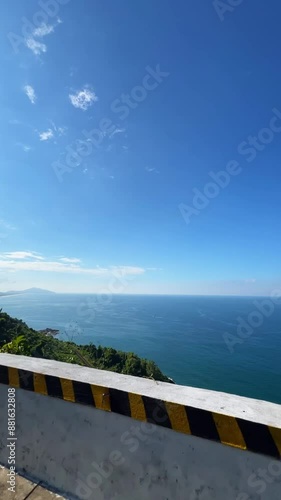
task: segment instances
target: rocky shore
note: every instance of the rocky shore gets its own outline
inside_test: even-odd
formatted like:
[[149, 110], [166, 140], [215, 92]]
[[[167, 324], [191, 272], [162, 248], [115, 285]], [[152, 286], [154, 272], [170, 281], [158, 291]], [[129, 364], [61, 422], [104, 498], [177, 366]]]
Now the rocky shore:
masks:
[[47, 328], [43, 330], [39, 330], [38, 332], [45, 335], [50, 336], [54, 336], [58, 334], [59, 334], [59, 330], [48, 328]]

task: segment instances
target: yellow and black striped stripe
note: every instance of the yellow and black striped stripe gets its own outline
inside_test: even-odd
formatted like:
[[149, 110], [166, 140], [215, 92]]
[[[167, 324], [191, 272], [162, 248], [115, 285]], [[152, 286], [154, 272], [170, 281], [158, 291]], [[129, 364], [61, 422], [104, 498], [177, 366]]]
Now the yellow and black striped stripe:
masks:
[[279, 459], [281, 458], [281, 429], [268, 426], [238, 418], [179, 404], [173, 403], [114, 389], [66, 379], [5, 366], [0, 366], [0, 383], [68, 401], [87, 405], [95, 408], [120, 414], [140, 421], [147, 422], [187, 434], [217, 442], [244, 450], [266, 455]]

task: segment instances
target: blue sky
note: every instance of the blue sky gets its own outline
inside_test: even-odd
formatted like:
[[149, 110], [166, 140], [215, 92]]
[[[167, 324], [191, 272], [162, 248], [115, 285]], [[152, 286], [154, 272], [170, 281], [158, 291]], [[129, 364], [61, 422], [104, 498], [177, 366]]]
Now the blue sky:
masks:
[[69, 292], [171, 293], [265, 295], [281, 286], [280, 263], [281, 244], [280, 225], [281, 115], [280, 22], [281, 7], [279, 0], [272, 0], [270, 8], [263, 2], [247, 0], [232, 8], [227, 2], [168, 0], [133, 2], [129, 0], [29, 1], [13, 0], [0, 6], [1, 45], [0, 187], [0, 290], [21, 289], [34, 286]]

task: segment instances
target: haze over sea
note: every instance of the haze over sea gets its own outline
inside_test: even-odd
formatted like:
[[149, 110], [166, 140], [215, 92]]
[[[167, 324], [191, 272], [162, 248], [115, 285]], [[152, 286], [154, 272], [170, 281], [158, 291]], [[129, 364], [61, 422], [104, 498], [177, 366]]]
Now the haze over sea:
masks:
[[[281, 403], [281, 392], [280, 388], [281, 370], [280, 356], [281, 348], [281, 303], [272, 305], [270, 314], [261, 314], [262, 325], [248, 330], [248, 337], [243, 339], [237, 336], [238, 316], [248, 322], [249, 314], [258, 311], [256, 300], [260, 305], [265, 298], [254, 297], [180, 296], [114, 295], [107, 305], [100, 305], [95, 295], [69, 294], [34, 294], [0, 297], [0, 306], [5, 312], [24, 321], [34, 329], [54, 328], [60, 330], [59, 339], [72, 340], [79, 344], [93, 343], [133, 352], [142, 357], [154, 360], [165, 374], [173, 378], [176, 383], [226, 392]], [[224, 337], [226, 333], [234, 335], [238, 341], [230, 352]]]

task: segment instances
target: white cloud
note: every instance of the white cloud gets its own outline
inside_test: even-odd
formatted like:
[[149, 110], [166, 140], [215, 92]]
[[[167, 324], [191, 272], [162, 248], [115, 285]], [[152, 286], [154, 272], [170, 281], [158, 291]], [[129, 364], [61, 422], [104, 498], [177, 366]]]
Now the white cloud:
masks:
[[48, 129], [47, 131], [39, 133], [40, 141], [46, 141], [53, 138], [54, 134], [52, 129]]
[[37, 252], [21, 251], [18, 251], [14, 252], [6, 252], [2, 254], [0, 254], [0, 258], [9, 259], [26, 259], [31, 258], [40, 260], [44, 260], [42, 256], [38, 255]]
[[47, 47], [45, 43], [39, 42], [33, 38], [29, 38], [25, 40], [26, 46], [36, 55], [41, 55], [39, 54], [44, 53], [47, 51]]
[[38, 132], [38, 130], [34, 130], [38, 133], [40, 140], [41, 141], [47, 141], [51, 139], [65, 135], [67, 130], [67, 127], [57, 127], [53, 121], [51, 119], [50, 122], [52, 126], [52, 128], [48, 128], [48, 130], [42, 132]]
[[33, 31], [33, 35], [34, 37], [38, 37], [40, 38], [45, 36], [53, 32], [54, 32], [54, 26], [52, 25], [48, 25], [44, 23]]
[[17, 251], [15, 252], [7, 252], [0, 255], [0, 271], [18, 272], [23, 271], [51, 272], [56, 273], [67, 273], [103, 277], [114, 277], [135, 276], [144, 274], [147, 270], [145, 268], [134, 266], [111, 266], [103, 268], [98, 266], [92, 268], [82, 267], [80, 259], [63, 257], [58, 260], [47, 260], [35, 252], [25, 251]]
[[33, 105], [36, 101], [37, 100], [37, 96], [36, 96], [34, 88], [30, 85], [26, 85], [24, 88], [24, 90], [27, 96]]
[[60, 258], [59, 260], [66, 263], [80, 263], [81, 261], [80, 259], [76, 258], [70, 258], [62, 257], [64, 258]]
[[74, 94], [69, 94], [69, 98], [73, 106], [76, 108], [83, 109], [81, 110], [86, 111], [92, 104], [98, 100], [98, 98], [94, 91], [86, 87], [81, 90], [78, 91]]
[[58, 18], [56, 23], [52, 25], [44, 23], [32, 31], [31, 35], [26, 38], [25, 39], [25, 43], [28, 48], [36, 55], [40, 55], [41, 53], [45, 53], [47, 50], [47, 45], [41, 41], [38, 40], [38, 38], [41, 39], [46, 36], [54, 32], [55, 27], [59, 24], [61, 24], [62, 21]]
[[36, 261], [16, 261], [0, 260], [0, 270], [23, 271], [33, 271], [48, 272], [63, 273], [82, 274], [98, 276], [112, 276], [139, 275], [144, 273], [145, 269], [134, 267], [127, 267], [95, 268], [84, 268], [74, 264], [66, 264], [54, 261], [44, 261], [40, 262]]

